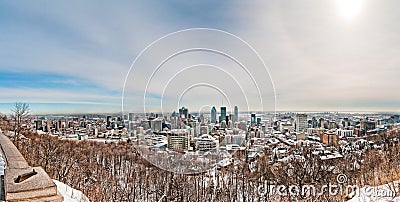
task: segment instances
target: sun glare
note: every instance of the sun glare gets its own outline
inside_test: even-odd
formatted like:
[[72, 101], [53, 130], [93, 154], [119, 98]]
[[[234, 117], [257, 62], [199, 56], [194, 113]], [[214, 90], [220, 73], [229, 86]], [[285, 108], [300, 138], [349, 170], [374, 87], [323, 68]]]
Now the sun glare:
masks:
[[339, 2], [338, 1], [340, 11], [340, 15], [349, 20], [354, 18], [359, 14], [363, 0], [338, 0]]

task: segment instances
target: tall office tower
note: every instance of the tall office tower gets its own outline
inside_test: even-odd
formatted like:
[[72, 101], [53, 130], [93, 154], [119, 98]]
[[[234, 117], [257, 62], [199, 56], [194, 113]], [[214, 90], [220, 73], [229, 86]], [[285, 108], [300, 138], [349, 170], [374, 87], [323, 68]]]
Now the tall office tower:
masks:
[[320, 118], [319, 121], [319, 126], [322, 128], [324, 128], [325, 122], [324, 123], [324, 118]]
[[233, 128], [233, 121], [231, 120], [229, 120], [227, 126], [229, 128]]
[[324, 127], [325, 129], [329, 129], [330, 121], [331, 120], [326, 120], [324, 123]]
[[256, 115], [257, 114], [253, 113], [251, 115], [251, 124], [255, 124], [256, 122]]
[[314, 118], [313, 116], [312, 121], [312, 128], [317, 128], [318, 126], [318, 122], [315, 116]]
[[234, 115], [232, 114], [230, 114], [227, 119], [227, 121], [232, 120], [230, 121], [234, 122]]
[[199, 118], [198, 116], [198, 120], [200, 123], [204, 123], [205, 121], [205, 119], [204, 114], [200, 114]]
[[258, 125], [261, 124], [261, 117], [257, 117], [257, 123]]
[[178, 129], [179, 127], [178, 128], [179, 122], [178, 118], [179, 120], [179, 118], [175, 116], [173, 116], [173, 118], [172, 116], [170, 120], [171, 124], [171, 129]]
[[129, 116], [129, 121], [133, 121], [134, 119], [134, 113], [130, 113], [128, 114]]
[[232, 121], [237, 122], [238, 122], [239, 118], [238, 120], [238, 106], [235, 106], [234, 109], [234, 120]]
[[349, 117], [348, 119], [347, 117], [343, 119], [343, 127], [347, 128], [348, 127], [350, 126]]
[[226, 107], [221, 107], [220, 110], [221, 108], [221, 113], [219, 122], [223, 122], [221, 121], [226, 120]]
[[194, 135], [195, 137], [199, 137], [201, 135], [200, 130], [200, 123], [196, 121], [195, 121], [193, 122], [192, 122], [191, 126], [193, 129]]
[[56, 121], [55, 128], [56, 131], [60, 132], [61, 130], [61, 120], [57, 120], [59, 121]]
[[216, 113], [217, 114], [216, 108], [213, 106], [211, 110], [211, 123], [216, 123], [217, 118], [215, 117], [217, 117]]
[[188, 108], [182, 107], [183, 108], [179, 109], [180, 118], [183, 119], [189, 118], [188, 117]]
[[111, 126], [111, 124], [112, 116], [107, 116], [106, 120], [107, 126], [107, 127]]
[[307, 130], [307, 114], [296, 114], [296, 132], [299, 133], [303, 132], [306, 128]]
[[41, 120], [37, 118], [36, 119], [35, 121], [36, 125], [36, 130], [42, 130], [42, 120]]

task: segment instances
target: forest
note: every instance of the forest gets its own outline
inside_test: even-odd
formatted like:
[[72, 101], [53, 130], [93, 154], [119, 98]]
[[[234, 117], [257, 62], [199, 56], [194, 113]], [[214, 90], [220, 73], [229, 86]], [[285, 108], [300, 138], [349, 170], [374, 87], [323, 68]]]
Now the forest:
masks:
[[[14, 143], [30, 165], [43, 167], [52, 179], [56, 179], [76, 189], [80, 190], [92, 201], [335, 201], [349, 199], [350, 191], [346, 189], [347, 185], [355, 185], [362, 187], [367, 185], [374, 186], [389, 183], [395, 196], [399, 196], [394, 181], [400, 179], [400, 145], [388, 142], [381, 150], [366, 150], [362, 153], [349, 153], [338, 159], [322, 160], [306, 148], [301, 148], [301, 155], [305, 158], [293, 158], [286, 162], [271, 161], [271, 151], [265, 151], [265, 155], [252, 162], [239, 161], [226, 167], [212, 169], [207, 172], [189, 175], [174, 173], [162, 170], [154, 166], [141, 156], [132, 143], [123, 142], [106, 144], [102, 142], [91, 141], [65, 140], [45, 134], [41, 135], [31, 132], [24, 132], [22, 138], [14, 139]], [[398, 132], [375, 137], [382, 140], [393, 137], [399, 137]], [[343, 190], [336, 190], [333, 194], [328, 191], [326, 185], [336, 188], [340, 186]], [[346, 179], [338, 183], [338, 175], [342, 175]], [[286, 187], [277, 191], [277, 187]], [[239, 154], [236, 158], [243, 159]]]

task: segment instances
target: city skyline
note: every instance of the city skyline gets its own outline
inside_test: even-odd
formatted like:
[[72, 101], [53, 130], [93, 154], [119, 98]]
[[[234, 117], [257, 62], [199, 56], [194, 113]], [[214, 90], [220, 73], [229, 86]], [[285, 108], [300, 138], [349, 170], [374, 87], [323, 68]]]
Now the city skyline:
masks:
[[[400, 112], [400, 98], [397, 77], [400, 73], [400, 59], [396, 56], [400, 54], [400, 27], [397, 22], [400, 14], [393, 9], [400, 4], [396, 1], [377, 2], [357, 0], [327, 2], [313, 1], [290, 2], [272, 1], [248, 4], [237, 1], [226, 4], [219, 2], [206, 1], [201, 3], [175, 1], [154, 3], [101, 3], [87, 2], [57, 3], [47, 2], [45, 7], [39, 4], [28, 2], [0, 2], [0, 30], [2, 37], [0, 41], [0, 90], [3, 94], [0, 98], [0, 113], [9, 113], [15, 102], [29, 102], [33, 113], [117, 113], [121, 111], [123, 81], [133, 61], [147, 45], [168, 34], [184, 29], [202, 27], [222, 30], [238, 36], [250, 44], [260, 55], [265, 62], [275, 86], [277, 111], [333, 111]], [[217, 101], [207, 104], [203, 94], [213, 91], [211, 95], [220, 102], [221, 96], [210, 89], [196, 88], [186, 94], [182, 101], [182, 105], [194, 110], [200, 109], [204, 104], [219, 106]], [[247, 111], [239, 88], [234, 92], [228, 92], [233, 104], [238, 103], [240, 111]], [[219, 65], [223, 68], [228, 64], [212, 57], [200, 55], [199, 62], [204, 58], [211, 60], [203, 62]], [[177, 93], [167, 88], [166, 103], [176, 103]], [[181, 82], [200, 77], [207, 77], [206, 73], [200, 75], [188, 72]], [[225, 91], [232, 89], [232, 83], [221, 84], [219, 88]], [[150, 91], [152, 99], [160, 99], [161, 95], [158, 91]], [[232, 73], [244, 86], [245, 91], [251, 86], [240, 80], [236, 74]], [[271, 93], [271, 89], [261, 89], [262, 96]], [[166, 111], [179, 108], [168, 104]], [[214, 69], [212, 73], [217, 77], [223, 75]], [[163, 88], [162, 84], [155, 83], [153, 88]], [[138, 104], [136, 111], [141, 113], [142, 105]], [[171, 74], [177, 69], [164, 70]], [[191, 83], [184, 83], [183, 87], [189, 87]], [[152, 102], [147, 110], [152, 111]], [[255, 108], [248, 111], [258, 111], [256, 104]], [[139, 72], [138, 76], [149, 76]], [[253, 74], [259, 73], [255, 67]], [[138, 97], [142, 98], [143, 94], [138, 93]], [[262, 72], [261, 76], [268, 77]]]

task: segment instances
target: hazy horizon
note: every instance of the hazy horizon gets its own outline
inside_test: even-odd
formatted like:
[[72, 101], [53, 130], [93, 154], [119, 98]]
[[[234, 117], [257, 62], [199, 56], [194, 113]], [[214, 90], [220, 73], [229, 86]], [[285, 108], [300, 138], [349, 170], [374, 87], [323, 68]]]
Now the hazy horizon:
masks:
[[[33, 115], [84, 115], [91, 114], [95, 115], [106, 114], [122, 114], [121, 110], [112, 111], [114, 110], [105, 111], [107, 110], [97, 110], [97, 109], [90, 111], [80, 110], [77, 106], [75, 110], [67, 111], [63, 111], [63, 112], [55, 110], [51, 111], [39, 111], [35, 109], [49, 110], [48, 104], [42, 104], [41, 102], [42, 107], [37, 107], [37, 103], [32, 104], [28, 103], [30, 107], [30, 114]], [[363, 111], [355, 110], [351, 111], [351, 110], [346, 111], [324, 110], [286, 110], [266, 111], [242, 111], [241, 112], [239, 108], [239, 114], [254, 113], [273, 113], [277, 114], [282, 113], [332, 113], [347, 114], [345, 113], [354, 114], [400, 114], [400, 111], [390, 111], [368, 110]], [[0, 114], [10, 115], [15, 104], [16, 103], [0, 103]], [[144, 114], [144, 111], [131, 111], [124, 114], [131, 113], [140, 114]], [[164, 114], [171, 114], [175, 111], [177, 114], [179, 109], [172, 111], [164, 111]], [[145, 113], [152, 113], [160, 114], [162, 111], [149, 111]], [[189, 107], [189, 113], [195, 113], [200, 114], [199, 111], [194, 110], [193, 112]], [[210, 111], [202, 110], [200, 113], [210, 114]], [[219, 107], [215, 106], [217, 109], [217, 114], [221, 113]], [[227, 113], [231, 113], [228, 109]]]

